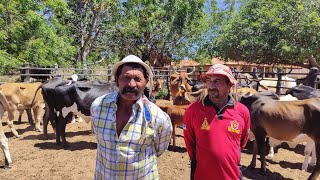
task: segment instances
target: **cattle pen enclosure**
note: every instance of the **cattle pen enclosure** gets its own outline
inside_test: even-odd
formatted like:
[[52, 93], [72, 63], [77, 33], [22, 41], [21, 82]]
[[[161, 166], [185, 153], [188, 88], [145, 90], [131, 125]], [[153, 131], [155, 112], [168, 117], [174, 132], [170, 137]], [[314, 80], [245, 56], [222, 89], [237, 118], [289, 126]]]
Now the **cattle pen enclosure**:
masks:
[[[20, 73], [15, 74], [20, 77], [20, 81], [24, 82], [39, 81], [44, 81], [53, 77], [61, 77], [65, 79], [71, 79], [72, 74], [77, 74], [81, 80], [93, 80], [95, 79], [111, 81], [111, 70], [112, 66], [110, 65], [105, 68], [62, 68], [57, 65], [54, 67], [36, 67], [30, 66], [27, 62], [27, 64], [20, 68]], [[256, 90], [260, 90], [263, 85], [259, 82], [271, 81], [267, 83], [267, 88], [269, 88], [281, 96], [285, 91], [291, 87], [290, 83], [295, 83], [298, 78], [301, 79], [308, 76], [308, 73], [302, 73], [284, 72], [280, 69], [278, 69], [277, 72], [269, 72], [243, 71], [239, 71], [233, 70], [234, 77], [237, 79], [240, 85], [244, 82], [247, 83], [244, 85], [250, 85], [250, 83], [257, 83]], [[163, 79], [167, 88], [169, 94], [170, 94], [170, 90], [169, 86], [170, 76], [177, 72], [187, 71], [191, 70], [187, 68], [167, 67], [161, 68], [152, 68], [154, 76], [154, 82], [158, 79]], [[193, 73], [189, 77], [194, 81], [200, 81], [199, 78], [200, 75], [205, 72], [202, 67], [193, 67]], [[312, 87], [317, 88], [320, 82], [318, 77], [313, 82]], [[287, 78], [291, 76], [296, 78]], [[315, 76], [319, 76], [318, 72]], [[250, 75], [248, 77], [243, 75]], [[299, 83], [297, 81], [297, 86]]]

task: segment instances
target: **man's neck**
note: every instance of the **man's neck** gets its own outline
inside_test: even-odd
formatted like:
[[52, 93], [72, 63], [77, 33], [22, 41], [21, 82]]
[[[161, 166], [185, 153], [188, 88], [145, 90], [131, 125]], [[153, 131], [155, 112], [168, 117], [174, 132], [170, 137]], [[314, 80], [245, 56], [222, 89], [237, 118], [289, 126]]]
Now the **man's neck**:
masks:
[[134, 103], [135, 105], [136, 101], [130, 101], [122, 99], [121, 96], [120, 96], [117, 102], [118, 109], [119, 108], [124, 109], [131, 110], [133, 105]]
[[211, 101], [216, 104], [216, 106], [220, 109], [222, 109], [228, 102], [228, 97], [223, 99], [211, 99], [209, 96], [210, 101]]

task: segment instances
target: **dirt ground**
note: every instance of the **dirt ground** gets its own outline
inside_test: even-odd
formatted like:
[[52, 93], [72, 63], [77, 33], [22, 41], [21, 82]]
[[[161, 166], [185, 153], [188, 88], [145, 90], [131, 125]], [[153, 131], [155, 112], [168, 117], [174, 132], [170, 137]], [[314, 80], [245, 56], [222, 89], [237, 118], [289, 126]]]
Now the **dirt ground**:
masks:
[[[67, 125], [67, 139], [71, 146], [69, 149], [65, 150], [56, 146], [53, 132], [51, 126], [48, 128], [49, 132], [49, 140], [44, 140], [42, 133], [33, 131], [31, 126], [28, 124], [25, 118], [22, 124], [16, 124], [17, 131], [22, 135], [21, 138], [15, 138], [6, 125], [4, 128], [6, 135], [9, 139], [10, 150], [14, 166], [10, 169], [3, 169], [4, 161], [4, 157], [2, 153], [0, 156], [0, 180], [22, 180], [26, 179], [31, 180], [80, 180], [93, 179], [95, 166], [96, 146], [96, 141], [94, 136], [90, 135], [90, 125], [85, 123], [72, 123]], [[295, 148], [291, 149], [286, 145], [282, 145], [278, 150], [273, 161], [269, 160], [267, 163], [268, 172], [265, 177], [257, 175], [259, 169], [243, 171], [244, 179], [284, 179], [288, 180], [293, 179], [300, 180], [307, 179], [312, 169], [311, 167], [308, 172], [300, 170], [304, 159], [303, 155], [303, 145], [299, 145]], [[190, 165], [189, 160], [184, 143], [182, 134], [182, 130], [178, 127], [177, 148], [173, 148], [170, 146], [168, 151], [163, 154], [159, 159], [159, 167], [160, 179], [169, 180], [184, 180], [189, 179], [189, 171]], [[248, 166], [251, 160], [251, 151], [252, 143], [248, 143], [247, 147], [243, 152], [241, 161], [244, 169]], [[257, 167], [261, 167], [259, 161], [257, 161]]]

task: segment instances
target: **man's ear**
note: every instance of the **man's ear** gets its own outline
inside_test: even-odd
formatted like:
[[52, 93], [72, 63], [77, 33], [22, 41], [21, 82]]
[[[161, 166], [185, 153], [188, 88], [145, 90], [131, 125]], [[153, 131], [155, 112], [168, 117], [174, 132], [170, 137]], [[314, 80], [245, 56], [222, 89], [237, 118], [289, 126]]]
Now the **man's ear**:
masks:
[[119, 86], [118, 77], [115, 77], [115, 80], [114, 80], [117, 86]]

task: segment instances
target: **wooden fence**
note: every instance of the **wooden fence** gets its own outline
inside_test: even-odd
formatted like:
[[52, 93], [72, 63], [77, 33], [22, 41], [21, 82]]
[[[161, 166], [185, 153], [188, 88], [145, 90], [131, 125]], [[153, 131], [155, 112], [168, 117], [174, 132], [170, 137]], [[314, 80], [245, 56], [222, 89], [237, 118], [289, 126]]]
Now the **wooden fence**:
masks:
[[[71, 78], [74, 73], [78, 75], [81, 78], [89, 80], [100, 79], [111, 81], [111, 66], [104, 68], [95, 68], [97, 69], [85, 68], [82, 69], [78, 68], [61, 68], [56, 65], [56, 66], [52, 68], [48, 67], [49, 68], [39, 67], [31, 67], [27, 63], [25, 67], [20, 67], [20, 75], [21, 79], [25, 82], [31, 82], [32, 78], [41, 79], [38, 77], [43, 77], [42, 79], [48, 79], [59, 76], [65, 79]], [[274, 81], [277, 81], [277, 86], [268, 86], [271, 88], [275, 88], [277, 94], [282, 94], [280, 93], [284, 90], [289, 88], [284, 86], [282, 82], [289, 81], [283, 79], [284, 75], [288, 75], [287, 73], [283, 73], [279, 71], [276, 73], [271, 73], [259, 72], [260, 77], [259, 80], [265, 79], [264, 77], [268, 76], [277, 77]], [[174, 73], [173, 68], [153, 68], [154, 80], [161, 78], [165, 80], [168, 91], [169, 87], [170, 75]], [[199, 81], [199, 77], [204, 71], [200, 68], [196, 68], [193, 74], [189, 76], [195, 81]], [[234, 72], [234, 76], [238, 78], [238, 73], [248, 73], [253, 74], [256, 72]], [[290, 75], [294, 75], [307, 76], [307, 73], [290, 73]], [[314, 87], [316, 88], [318, 87], [319, 81], [314, 81]], [[248, 79], [252, 81], [257, 81], [257, 79]], [[187, 70], [177, 70], [177, 72], [185, 71]]]

